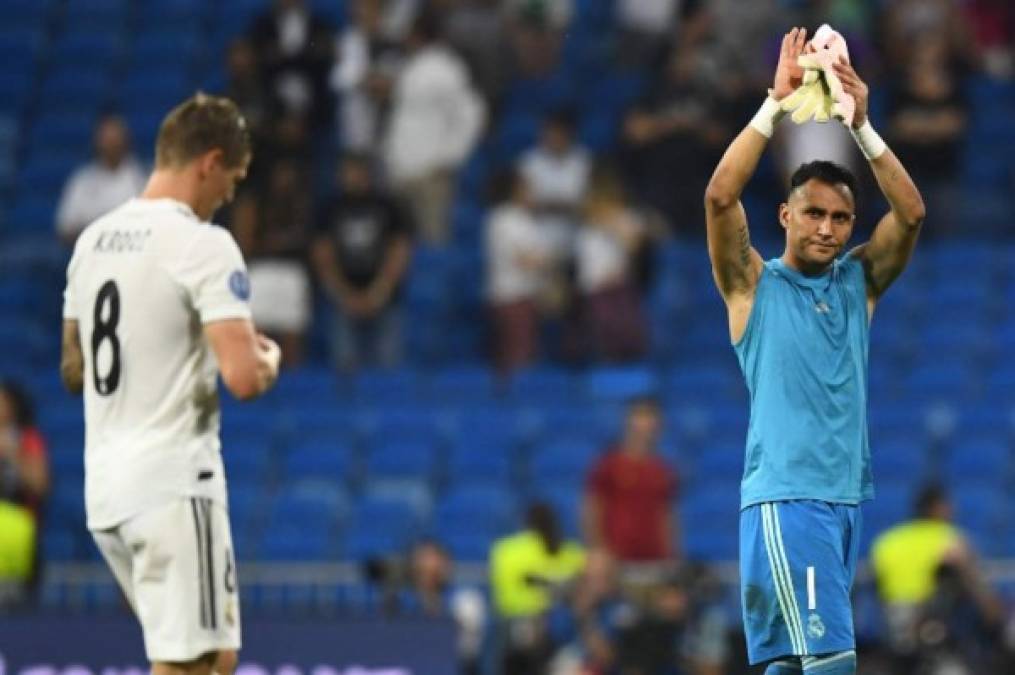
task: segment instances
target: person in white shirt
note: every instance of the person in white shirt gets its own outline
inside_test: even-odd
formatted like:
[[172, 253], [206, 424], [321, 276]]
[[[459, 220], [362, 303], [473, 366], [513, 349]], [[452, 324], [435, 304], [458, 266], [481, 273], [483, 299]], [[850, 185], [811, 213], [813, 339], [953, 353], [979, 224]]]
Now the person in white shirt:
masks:
[[162, 124], [156, 146], [156, 166], [140, 198], [131, 200], [88, 226], [78, 239], [68, 268], [63, 311], [62, 379], [69, 391], [84, 394], [86, 524], [142, 625], [146, 652], [155, 675], [232, 673], [241, 639], [235, 564], [227, 512], [226, 483], [220, 449], [217, 374], [236, 398], [251, 399], [270, 389], [278, 374], [280, 347], [255, 330], [248, 305], [249, 283], [242, 255], [228, 231], [207, 222], [245, 176], [251, 158], [247, 127], [234, 102], [198, 93], [172, 110]]
[[574, 142], [574, 116], [568, 111], [560, 111], [547, 116], [543, 122], [538, 145], [526, 151], [519, 160], [519, 166], [532, 192], [532, 197], [541, 224], [555, 253], [562, 258], [568, 257], [571, 251], [580, 209], [586, 194], [591, 168], [591, 158], [586, 149]]
[[71, 246], [86, 225], [105, 213], [138, 195], [144, 187], [146, 177], [138, 161], [131, 155], [128, 130], [121, 117], [109, 115], [101, 118], [95, 127], [94, 142], [96, 156], [93, 161], [75, 170], [66, 183], [57, 209], [56, 228], [61, 240]]
[[425, 12], [415, 21], [406, 41], [409, 57], [395, 80], [389, 124], [384, 142], [383, 154], [387, 172], [396, 193], [407, 201], [423, 239], [431, 243], [444, 243], [449, 229], [449, 212], [454, 188], [454, 173], [467, 157], [478, 139], [485, 117], [484, 103], [471, 86], [465, 64], [452, 50], [437, 40], [437, 27], [433, 17]]
[[498, 192], [502, 198], [488, 217], [486, 237], [487, 273], [487, 294], [493, 325], [494, 363], [503, 374], [531, 363], [536, 358], [539, 334], [538, 299], [543, 290], [546, 277], [552, 265], [552, 257], [549, 253], [546, 238], [532, 212], [531, 190], [525, 177], [515, 170], [499, 178]]
[[581, 298], [582, 332], [588, 344], [591, 356], [600, 361], [628, 361], [645, 356], [648, 346], [647, 321], [638, 288], [634, 279], [632, 260], [641, 246], [645, 245], [650, 234], [648, 225], [628, 204], [619, 180], [611, 170], [600, 166], [594, 173], [584, 207], [584, 224], [576, 238], [575, 249], [578, 288]]

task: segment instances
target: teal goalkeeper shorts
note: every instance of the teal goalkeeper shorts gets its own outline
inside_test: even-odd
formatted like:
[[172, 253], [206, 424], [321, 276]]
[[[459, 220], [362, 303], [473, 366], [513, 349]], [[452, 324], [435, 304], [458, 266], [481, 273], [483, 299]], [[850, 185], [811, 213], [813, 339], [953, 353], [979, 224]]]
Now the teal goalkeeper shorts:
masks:
[[740, 520], [740, 569], [743, 616], [749, 660], [752, 665], [787, 656], [820, 655], [855, 649], [855, 643], [850, 595], [858, 558], [861, 518], [859, 506], [809, 500], [755, 504], [742, 510]]

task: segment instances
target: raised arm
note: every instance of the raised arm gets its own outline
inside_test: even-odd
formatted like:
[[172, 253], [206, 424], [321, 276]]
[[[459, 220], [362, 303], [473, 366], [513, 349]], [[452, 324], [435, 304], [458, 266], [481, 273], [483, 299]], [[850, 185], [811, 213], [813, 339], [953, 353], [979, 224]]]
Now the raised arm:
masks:
[[910, 258], [925, 216], [925, 207], [918, 189], [894, 152], [884, 144], [871, 127], [867, 115], [868, 88], [849, 63], [841, 62], [834, 67], [846, 93], [852, 96], [856, 102], [856, 112], [851, 130], [869, 162], [879, 187], [889, 204], [890, 210], [878, 223], [869, 241], [857, 247], [852, 253], [863, 261], [867, 285], [867, 292], [870, 308], [904, 269]]
[[806, 29], [795, 28], [784, 36], [773, 86], [769, 97], [751, 122], [736, 138], [726, 151], [708, 184], [705, 196], [705, 205], [708, 245], [715, 281], [729, 308], [731, 335], [735, 341], [743, 330], [763, 264], [762, 258], [751, 245], [745, 211], [740, 201], [742, 191], [752, 176], [774, 130], [774, 125], [782, 116], [777, 102], [794, 91], [801, 84], [803, 72], [796, 60], [806, 45]]

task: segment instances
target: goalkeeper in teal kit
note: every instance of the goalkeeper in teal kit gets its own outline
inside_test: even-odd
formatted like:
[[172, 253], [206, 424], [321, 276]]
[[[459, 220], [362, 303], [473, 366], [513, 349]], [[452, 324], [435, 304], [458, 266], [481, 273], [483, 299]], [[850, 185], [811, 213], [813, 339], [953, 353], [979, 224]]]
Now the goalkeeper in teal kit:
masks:
[[[925, 213], [921, 195], [898, 159], [867, 121], [867, 88], [844, 58], [833, 63], [836, 86], [824, 88], [852, 97], [849, 120], [845, 120], [890, 207], [867, 242], [845, 252], [854, 225], [856, 180], [847, 169], [823, 160], [805, 164], [796, 171], [778, 217], [787, 239], [783, 256], [765, 262], [751, 244], [740, 196], [784, 111], [779, 103], [815, 76], [805, 76], [799, 55], [815, 51], [801, 28], [785, 35], [773, 87], [758, 113], [727, 149], [707, 187], [706, 200], [708, 245], [715, 281], [727, 306], [730, 335], [750, 393], [751, 409], [741, 495], [740, 564], [744, 625], [751, 664], [768, 663], [767, 675], [795, 673], [838, 675], [857, 671], [849, 594], [857, 558], [861, 502], [873, 497], [867, 430], [867, 379], [868, 327], [878, 299], [901, 272], [912, 254]], [[842, 109], [828, 100], [825, 109]]]

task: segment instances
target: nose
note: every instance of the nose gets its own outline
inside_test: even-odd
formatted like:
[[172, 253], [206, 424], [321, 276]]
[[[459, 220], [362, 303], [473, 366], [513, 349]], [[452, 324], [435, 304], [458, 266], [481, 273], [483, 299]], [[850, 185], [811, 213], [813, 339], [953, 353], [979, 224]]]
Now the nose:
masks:
[[818, 226], [818, 233], [824, 236], [832, 236], [833, 232], [831, 215], [829, 214], [820, 219]]

